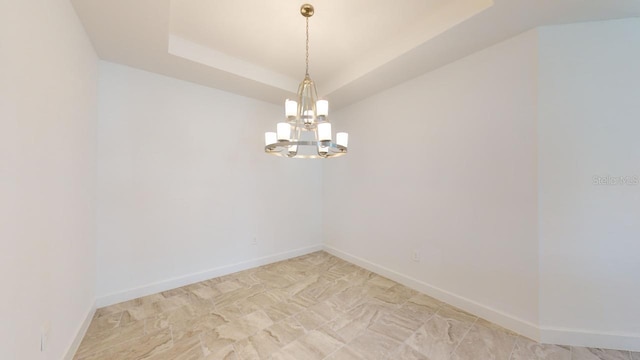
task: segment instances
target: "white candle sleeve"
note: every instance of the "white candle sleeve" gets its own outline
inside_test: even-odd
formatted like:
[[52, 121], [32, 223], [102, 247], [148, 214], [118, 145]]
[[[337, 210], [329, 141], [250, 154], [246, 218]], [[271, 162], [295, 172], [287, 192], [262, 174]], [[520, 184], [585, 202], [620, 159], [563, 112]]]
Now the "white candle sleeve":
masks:
[[321, 141], [331, 141], [331, 125], [332, 124], [324, 122], [326, 123], [320, 123], [317, 128], [318, 130], [318, 140]]
[[295, 117], [297, 113], [297, 102], [293, 100], [287, 99], [285, 102], [285, 109], [286, 117], [291, 118]]
[[280, 141], [288, 141], [290, 140], [291, 132], [291, 125], [288, 123], [278, 123], [277, 126], [277, 139]]
[[265, 135], [265, 145], [269, 145], [274, 144], [277, 142], [277, 134], [274, 132], [266, 132]]
[[329, 104], [327, 100], [318, 100], [316, 103], [316, 112], [318, 117], [324, 117], [328, 116], [328, 114]]
[[336, 134], [336, 143], [341, 146], [347, 147], [348, 143], [348, 133], [342, 132], [340, 132]]

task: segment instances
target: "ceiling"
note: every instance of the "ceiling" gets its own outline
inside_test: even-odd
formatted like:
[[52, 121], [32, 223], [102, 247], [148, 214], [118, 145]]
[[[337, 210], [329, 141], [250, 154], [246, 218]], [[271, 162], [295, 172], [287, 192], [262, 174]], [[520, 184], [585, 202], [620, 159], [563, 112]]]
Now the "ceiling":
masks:
[[[315, 14], [310, 20], [310, 74], [315, 81], [320, 95], [330, 100], [333, 109], [349, 104], [532, 28], [547, 25], [640, 16], [640, 1], [633, 0], [341, 0], [314, 0]], [[102, 59], [279, 104], [286, 98], [292, 97], [304, 75], [305, 57], [305, 21], [298, 11], [303, 1], [225, 0], [71, 0], [98, 54]]]

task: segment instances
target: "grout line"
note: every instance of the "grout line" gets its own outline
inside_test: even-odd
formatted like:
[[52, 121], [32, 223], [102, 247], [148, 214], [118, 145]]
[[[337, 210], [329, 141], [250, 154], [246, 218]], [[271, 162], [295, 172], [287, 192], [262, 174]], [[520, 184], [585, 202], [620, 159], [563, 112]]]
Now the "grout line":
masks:
[[204, 333], [205, 332], [199, 332], [198, 334], [199, 344], [200, 342], [201, 351], [203, 355], [203, 357], [206, 357], [207, 354], [205, 352], [204, 341], [203, 343], [202, 337]]
[[120, 316], [118, 320], [118, 325], [117, 323], [116, 327], [120, 327], [121, 326], [121, 322], [123, 317], [124, 312], [128, 310], [123, 310], [122, 312], [121, 310]]
[[328, 355], [322, 358], [323, 359], [327, 359], [331, 356], [339, 351], [343, 348], [347, 347], [347, 344], [346, 343], [344, 344], [334, 351], [328, 354], [326, 354]]
[[508, 359], [511, 360], [512, 360], [513, 354], [515, 350], [517, 344], [519, 340], [518, 337], [516, 337], [511, 351]]
[[467, 330], [456, 346], [451, 352], [449, 355], [449, 357], [451, 357], [462, 343], [468, 334], [476, 323], [478, 319], [478, 317], [476, 317], [476, 318], [472, 324]]

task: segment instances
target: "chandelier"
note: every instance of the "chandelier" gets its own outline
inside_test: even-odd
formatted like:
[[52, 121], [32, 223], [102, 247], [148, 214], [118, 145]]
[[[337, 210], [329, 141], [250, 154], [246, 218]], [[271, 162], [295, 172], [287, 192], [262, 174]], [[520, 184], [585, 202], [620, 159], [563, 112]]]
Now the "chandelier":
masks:
[[309, 75], [309, 19], [314, 13], [314, 7], [309, 4], [303, 4], [300, 9], [300, 14], [306, 18], [306, 70], [304, 80], [300, 83], [297, 95], [297, 101], [288, 99], [285, 102], [285, 121], [277, 123], [277, 132], [265, 132], [265, 152], [274, 155], [292, 158], [327, 158], [341, 156], [347, 153], [348, 136], [347, 132], [337, 132], [334, 141], [331, 124], [328, 120], [328, 111], [329, 105], [327, 100], [318, 100], [315, 84]]

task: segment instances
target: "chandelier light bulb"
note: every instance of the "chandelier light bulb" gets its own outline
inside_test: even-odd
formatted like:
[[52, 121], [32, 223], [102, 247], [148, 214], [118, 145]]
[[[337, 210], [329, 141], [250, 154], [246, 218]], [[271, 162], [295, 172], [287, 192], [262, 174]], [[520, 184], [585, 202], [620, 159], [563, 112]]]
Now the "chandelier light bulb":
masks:
[[305, 110], [303, 114], [303, 119], [305, 124], [312, 124], [314, 123], [314, 119], [313, 110]]

